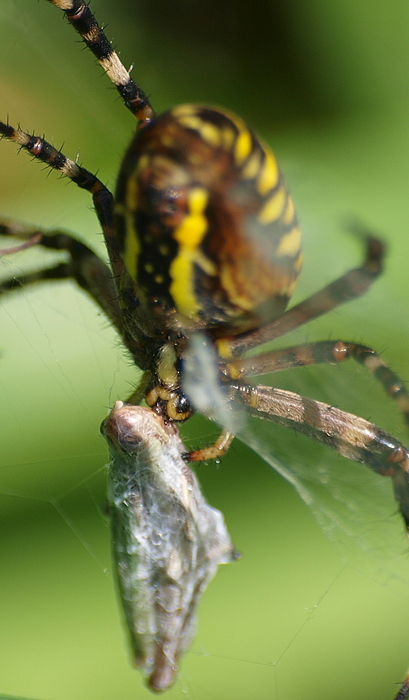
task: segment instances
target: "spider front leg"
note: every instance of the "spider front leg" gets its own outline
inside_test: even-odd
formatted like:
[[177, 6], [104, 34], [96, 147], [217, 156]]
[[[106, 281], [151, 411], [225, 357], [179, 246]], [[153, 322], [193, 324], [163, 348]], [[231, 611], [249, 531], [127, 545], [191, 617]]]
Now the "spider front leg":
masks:
[[[143, 333], [139, 327], [138, 322], [131, 323], [131, 330], [124, 327], [126, 322], [123, 318], [123, 314], [118, 297], [122, 296], [122, 301], [125, 305], [131, 299], [132, 308], [136, 316], [139, 301], [136, 297], [133, 282], [126, 271], [120, 252], [118, 239], [113, 224], [114, 202], [112, 194], [96, 176], [67, 157], [42, 138], [37, 136], [31, 136], [20, 129], [15, 129], [10, 125], [0, 121], [0, 134], [12, 141], [27, 151], [35, 158], [45, 163], [50, 167], [58, 171], [61, 175], [70, 179], [82, 189], [87, 190], [92, 196], [97, 216], [101, 225], [108, 253], [111, 269], [109, 285], [109, 298], [113, 303], [101, 303], [101, 287], [107, 279], [107, 275], [103, 274], [103, 282], [97, 284], [95, 299], [108, 315], [118, 330], [124, 343], [130, 352], [138, 366], [145, 367], [146, 363], [146, 358], [150, 356], [150, 347], [146, 351], [141, 344]], [[62, 242], [62, 248], [68, 250], [75, 245], [68, 242]], [[56, 270], [54, 279], [65, 275], [63, 270]], [[86, 279], [84, 286], [77, 280], [88, 291], [93, 288]], [[55, 244], [51, 242], [49, 247], [55, 248]], [[45, 245], [44, 240], [39, 241], [40, 245]], [[87, 249], [86, 253], [93, 253]], [[128, 301], [123, 301], [126, 296]], [[83, 245], [76, 242], [78, 246]]]
[[36, 159], [43, 162], [74, 182], [77, 186], [88, 191], [92, 196], [96, 212], [102, 228], [114, 276], [120, 276], [123, 271], [123, 264], [118, 251], [118, 245], [113, 226], [113, 195], [96, 176], [67, 157], [44, 139], [38, 136], [28, 134], [19, 128], [16, 129], [10, 125], [0, 121], [0, 136], [4, 136], [28, 152]]
[[93, 251], [84, 244], [75, 239], [71, 234], [61, 230], [47, 231], [20, 223], [7, 218], [0, 218], [0, 235], [16, 238], [25, 242], [21, 245], [6, 250], [4, 254], [8, 255], [20, 250], [25, 246], [38, 245], [51, 250], [64, 252], [68, 254], [68, 261], [62, 262], [48, 268], [44, 268], [32, 273], [25, 274], [20, 277], [13, 276], [0, 283], [0, 293], [5, 294], [40, 281], [72, 279], [78, 283], [98, 305], [121, 334], [120, 308], [117, 299], [117, 294], [110, 269]]
[[306, 398], [291, 392], [264, 386], [252, 387], [236, 384], [231, 387], [249, 409], [251, 414], [291, 428], [331, 447], [347, 458], [364, 464], [380, 475], [391, 477], [396, 497], [408, 531], [409, 531], [409, 450], [393, 436], [360, 417], [350, 414], [324, 403]]

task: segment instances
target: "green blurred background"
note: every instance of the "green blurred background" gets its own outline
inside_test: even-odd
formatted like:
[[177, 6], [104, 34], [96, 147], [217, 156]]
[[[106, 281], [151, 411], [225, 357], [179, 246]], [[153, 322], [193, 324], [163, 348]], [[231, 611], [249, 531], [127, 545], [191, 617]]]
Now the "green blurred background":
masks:
[[[409, 376], [409, 326], [407, 268], [409, 257], [409, 107], [409, 4], [396, 0], [253, 2], [178, 0], [94, 0], [92, 7], [140, 83], [159, 111], [186, 100], [223, 105], [243, 115], [277, 153], [297, 205], [305, 237], [305, 266], [295, 299], [299, 300], [356, 264], [362, 254], [358, 244], [342, 227], [345, 221], [354, 217], [382, 235], [389, 245], [386, 273], [366, 297], [293, 334], [288, 343], [341, 337], [374, 346], [404, 379]], [[141, 700], [150, 697], [137, 672], [130, 668], [111, 580], [108, 529], [103, 514], [106, 453], [97, 428], [114, 400], [128, 395], [137, 378], [108, 325], [93, 306], [68, 283], [24, 291], [1, 305], [0, 623], [0, 693], [43, 700]], [[197, 640], [182, 662], [180, 678], [168, 698], [258, 700], [342, 700], [347, 697], [377, 700], [391, 699], [409, 663], [409, 560], [389, 485], [340, 458], [289, 431], [269, 426], [269, 438], [279, 459], [303, 471], [318, 469], [323, 481], [330, 472], [348, 474], [352, 511], [354, 487], [370, 505], [356, 511], [349, 542], [338, 531], [330, 542], [294, 489], [239, 442], [221, 464], [199, 465], [198, 472], [209, 501], [223, 510], [234, 542], [244, 556], [237, 564], [222, 568], [202, 600]], [[113, 187], [120, 160], [133, 129], [132, 119], [57, 11], [43, 0], [2, 0], [0, 8], [0, 89], [3, 119], [41, 134], [75, 158]], [[1, 214], [49, 227], [65, 227], [104, 250], [88, 197], [3, 142], [1, 146]], [[396, 409], [360, 367], [306, 369], [273, 378], [276, 384], [337, 405], [371, 419], [405, 441], [405, 433]], [[2, 278], [41, 264], [44, 254], [33, 251], [0, 261]], [[212, 428], [199, 418], [192, 421], [186, 442], [196, 446], [208, 441]], [[359, 544], [372, 543], [368, 553], [353, 544], [356, 532]]]

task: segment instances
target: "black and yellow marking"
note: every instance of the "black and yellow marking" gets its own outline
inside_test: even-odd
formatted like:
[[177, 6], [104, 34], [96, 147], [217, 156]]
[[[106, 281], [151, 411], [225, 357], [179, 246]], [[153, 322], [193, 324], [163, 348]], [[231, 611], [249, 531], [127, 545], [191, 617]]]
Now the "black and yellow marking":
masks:
[[206, 210], [208, 203], [208, 190], [203, 187], [192, 187], [187, 196], [187, 211], [181, 223], [174, 229], [173, 236], [178, 245], [177, 252], [171, 263], [169, 271], [171, 279], [169, 291], [178, 312], [190, 319], [196, 319], [201, 311], [202, 305], [194, 287], [196, 266], [212, 276], [216, 275], [215, 265], [203, 253], [202, 244], [208, 230], [208, 219], [206, 215]]
[[153, 408], [157, 405], [166, 405], [166, 414], [165, 421], [183, 422], [192, 415], [193, 410], [186, 397], [181, 389], [180, 384], [179, 358], [173, 344], [165, 344], [160, 350], [157, 357], [155, 366], [156, 370], [155, 377], [158, 381], [146, 392], [145, 399], [147, 405]]
[[242, 332], [282, 313], [295, 286], [301, 266], [301, 239], [293, 204], [284, 185], [275, 157], [254, 135], [240, 119], [228, 113], [192, 105], [182, 105], [161, 116], [135, 136], [126, 156], [119, 177], [116, 200], [117, 227], [124, 262], [149, 313], [155, 313], [159, 323], [167, 326], [174, 322], [178, 327], [214, 329], [217, 334]]

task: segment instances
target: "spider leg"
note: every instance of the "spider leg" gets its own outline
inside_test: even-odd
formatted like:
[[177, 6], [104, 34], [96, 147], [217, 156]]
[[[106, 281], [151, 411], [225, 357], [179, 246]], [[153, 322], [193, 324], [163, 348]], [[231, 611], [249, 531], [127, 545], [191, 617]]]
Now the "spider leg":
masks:
[[389, 368], [372, 348], [363, 345], [339, 341], [324, 341], [309, 343], [288, 348], [277, 350], [251, 358], [234, 360], [221, 367], [222, 372], [234, 380], [244, 377], [252, 376], [309, 365], [327, 363], [335, 364], [349, 359], [353, 359], [367, 368], [380, 383], [386, 392], [395, 402], [409, 429], [409, 396], [400, 378]]
[[63, 10], [69, 22], [79, 34], [87, 46], [92, 52], [107, 75], [117, 89], [126, 106], [138, 120], [140, 125], [146, 124], [153, 118], [154, 112], [147, 97], [140, 87], [134, 83], [129, 73], [120, 60], [118, 54], [114, 51], [110, 42], [96, 20], [88, 5], [80, 0], [50, 0], [54, 5]]
[[409, 670], [406, 675], [405, 681], [403, 683], [399, 691], [395, 697], [394, 696], [394, 700], [407, 700], [409, 697]]
[[251, 348], [273, 340], [332, 310], [342, 304], [363, 295], [382, 271], [382, 266], [384, 254], [384, 246], [379, 240], [369, 235], [365, 235], [366, 243], [366, 258], [360, 267], [351, 270], [304, 301], [293, 307], [271, 322], [254, 330], [220, 342], [220, 349], [222, 357], [236, 356]]
[[210, 459], [218, 459], [226, 454], [235, 436], [234, 434], [228, 431], [223, 430], [215, 442], [207, 447], [186, 453], [185, 458], [187, 462], [196, 461], [206, 461]]
[[232, 387], [241, 399], [249, 408], [251, 414], [294, 429], [318, 441], [328, 445], [347, 458], [364, 464], [380, 475], [392, 477], [396, 499], [399, 504], [401, 513], [409, 531], [409, 450], [393, 436], [360, 417], [350, 414], [324, 403], [306, 398], [291, 392], [264, 386], [251, 387], [238, 384]]
[[[31, 273], [24, 274], [20, 277], [12, 277], [0, 283], [0, 294], [8, 293], [39, 281], [70, 279], [74, 279], [82, 289], [86, 291], [108, 317], [120, 334], [122, 330], [120, 309], [117, 298], [117, 294], [111, 272], [108, 266], [88, 247], [74, 238], [69, 233], [59, 230], [45, 231], [5, 218], [0, 218], [0, 235], [13, 237], [25, 241], [28, 245], [34, 240], [35, 244], [51, 250], [66, 252], [69, 257], [68, 261]], [[21, 245], [13, 249], [7, 249], [7, 254], [22, 249]]]
[[67, 177], [81, 188], [86, 190], [92, 194], [94, 206], [103, 231], [114, 276], [120, 276], [123, 272], [123, 264], [118, 251], [118, 245], [114, 234], [113, 223], [113, 195], [97, 177], [87, 170], [68, 158], [44, 139], [35, 135], [31, 136], [19, 128], [15, 129], [10, 125], [0, 121], [0, 134], [19, 145], [23, 149], [27, 150], [34, 158], [45, 163], [52, 168], [60, 172], [62, 176]]
[[[130, 333], [126, 324], [127, 318], [123, 311], [123, 293], [118, 291], [110, 268], [92, 250], [68, 233], [60, 230], [47, 231], [0, 216], [0, 235], [22, 240], [23, 244], [7, 249], [5, 254], [12, 254], [27, 247], [35, 245], [68, 254], [68, 260], [48, 268], [44, 268], [31, 273], [11, 277], [0, 283], [0, 296], [20, 289], [36, 282], [53, 280], [72, 279], [94, 300], [111, 322], [118, 332], [124, 344], [138, 366], [144, 369], [153, 349], [149, 346], [145, 349], [143, 333]], [[134, 391], [128, 402], [139, 403], [144, 397], [143, 391], [150, 380], [150, 372], [146, 372], [139, 388]], [[128, 295], [128, 301], [130, 297], [136, 306], [138, 300]], [[0, 257], [3, 252], [0, 247]]]

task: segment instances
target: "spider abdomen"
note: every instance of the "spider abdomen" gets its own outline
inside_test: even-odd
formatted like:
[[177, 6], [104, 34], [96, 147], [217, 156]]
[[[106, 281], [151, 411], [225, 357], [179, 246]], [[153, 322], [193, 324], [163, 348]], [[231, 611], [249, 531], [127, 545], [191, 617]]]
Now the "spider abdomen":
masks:
[[163, 328], [193, 329], [207, 328], [216, 336], [243, 332], [277, 316], [285, 309], [295, 285], [301, 266], [300, 234], [293, 205], [274, 156], [237, 117], [218, 110], [190, 105], [183, 105], [161, 115], [137, 133], [126, 154], [118, 180], [115, 215], [119, 245], [127, 269], [135, 283], [141, 302]]

